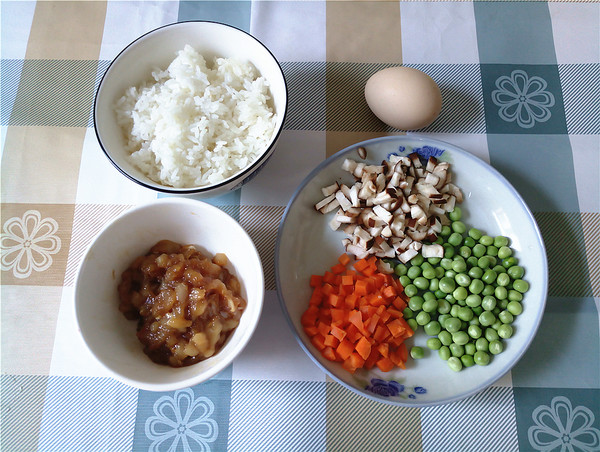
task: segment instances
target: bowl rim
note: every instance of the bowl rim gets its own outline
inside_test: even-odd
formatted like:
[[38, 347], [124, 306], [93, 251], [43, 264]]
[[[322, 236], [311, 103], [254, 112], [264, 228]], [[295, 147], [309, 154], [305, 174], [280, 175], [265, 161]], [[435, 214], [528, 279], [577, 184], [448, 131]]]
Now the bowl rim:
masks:
[[[463, 400], [480, 392], [491, 386], [509, 372], [518, 363], [529, 348], [535, 337], [541, 324], [548, 298], [548, 261], [546, 247], [539, 227], [531, 210], [521, 195], [508, 180], [495, 168], [477, 156], [454, 144], [423, 135], [413, 133], [405, 135], [382, 136], [357, 142], [343, 148], [325, 159], [304, 178], [291, 197], [285, 209], [280, 222], [276, 238], [274, 259], [277, 296], [286, 321], [300, 347], [317, 366], [323, 372], [335, 381], [354, 393], [367, 399], [389, 405], [415, 408], [439, 406]], [[416, 401], [412, 403], [384, 398], [368, 393], [349, 384], [340, 378], [322, 364], [303, 341], [292, 320], [283, 296], [279, 267], [281, 242], [287, 216], [302, 190], [311, 182], [314, 177], [334, 160], [360, 146], [368, 146], [374, 143], [397, 140], [404, 139], [420, 142], [424, 144], [431, 144], [462, 153], [469, 159], [482, 162], [489, 167], [491, 173], [495, 175], [503, 184], [507, 186], [532, 220], [540, 246], [541, 256], [545, 265], [543, 273], [542, 290], [543, 295], [542, 305], [535, 319], [536, 323], [523, 347], [505, 369], [490, 380], [468, 391], [436, 401]]]
[[[230, 365], [240, 355], [250, 342], [255, 333], [261, 318], [265, 300], [265, 289], [263, 264], [255, 244], [251, 237], [238, 221], [216, 206], [200, 200], [180, 197], [165, 197], [135, 206], [123, 212], [104, 225], [98, 233], [96, 233], [84, 251], [75, 276], [71, 301], [74, 311], [75, 321], [74, 325], [77, 330], [77, 334], [93, 358], [108, 375], [116, 380], [135, 388], [150, 391], [169, 391], [187, 388], [205, 382], [216, 376]], [[129, 377], [117, 369], [109, 366], [101, 359], [87, 339], [81, 327], [80, 315], [81, 309], [78, 299], [78, 288], [85, 261], [99, 238], [116, 223], [125, 217], [130, 216], [141, 210], [158, 207], [163, 204], [171, 204], [187, 206], [196, 206], [201, 205], [203, 209], [217, 211], [227, 216], [238, 225], [240, 232], [247, 237], [254, 249], [260, 264], [258, 270], [260, 277], [259, 293], [257, 297], [259, 304], [256, 309], [256, 321], [250, 324], [243, 333], [245, 340], [241, 341], [237, 349], [232, 350], [230, 358], [218, 360], [212, 367], [202, 374], [195, 374], [186, 378], [171, 382], [163, 383], [136, 380]], [[177, 372], [177, 367], [171, 369]]]
[[[184, 195], [189, 194], [204, 194], [222, 188], [238, 180], [245, 181], [253, 172], [261, 167], [271, 155], [278, 141], [283, 130], [289, 106], [289, 91], [287, 81], [280, 62], [275, 56], [272, 51], [257, 38], [248, 32], [235, 26], [216, 21], [206, 20], [188, 20], [169, 23], [153, 29], [139, 36], [124, 47], [112, 60], [104, 72], [95, 92], [92, 113], [94, 131], [98, 142], [104, 154], [115, 168], [123, 175], [132, 181], [146, 188], [163, 193]], [[215, 184], [205, 186], [186, 188], [178, 188], [166, 186], [160, 184], [152, 185], [137, 178], [119, 166], [107, 150], [98, 131], [97, 106], [100, 91], [110, 70], [123, 54], [138, 42], [147, 36], [163, 29], [192, 23], [213, 24], [233, 29], [246, 35], [254, 40], [270, 54], [280, 71], [284, 87], [285, 97], [285, 104], [280, 127], [276, 131], [269, 145], [253, 163], [234, 175]], [[242, 185], [236, 184], [234, 190]]]

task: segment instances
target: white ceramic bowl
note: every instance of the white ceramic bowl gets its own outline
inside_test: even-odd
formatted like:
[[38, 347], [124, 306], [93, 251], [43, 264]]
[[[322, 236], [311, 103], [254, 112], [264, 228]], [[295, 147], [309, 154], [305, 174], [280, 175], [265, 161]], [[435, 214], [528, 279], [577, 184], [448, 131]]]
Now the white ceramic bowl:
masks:
[[[74, 301], [78, 326], [84, 341], [94, 356], [117, 379], [132, 386], [147, 390], [164, 391], [187, 387], [203, 382], [224, 369], [243, 349], [250, 339], [258, 323], [262, 309], [264, 293], [264, 281], [261, 261], [253, 242], [241, 226], [230, 216], [216, 207], [200, 201], [176, 197], [163, 199], [129, 210], [107, 225], [92, 242], [83, 259], [76, 279]], [[136, 336], [136, 322], [127, 320], [118, 309], [119, 300], [117, 290], [121, 274], [137, 256], [144, 254], [160, 239], [196, 245], [202, 250], [211, 254], [222, 252], [229, 258], [229, 267], [241, 282], [243, 295], [247, 302], [247, 307], [241, 317], [240, 323], [219, 352], [210, 358], [187, 367], [177, 368], [156, 364], [143, 352], [143, 348]]]
[[[406, 406], [424, 406], [450, 402], [466, 397], [484, 389], [495, 382], [510, 370], [524, 354], [536, 333], [544, 311], [548, 281], [548, 269], [545, 248], [539, 229], [531, 213], [521, 197], [505, 178], [493, 168], [473, 155], [450, 144], [416, 136], [399, 136], [373, 139], [346, 148], [323, 162], [305, 179], [289, 202], [280, 226], [276, 248], [276, 281], [281, 304], [291, 327], [301, 346], [319, 367], [336, 380], [357, 393], [375, 400]], [[409, 359], [406, 370], [398, 369], [386, 373], [362, 370], [352, 374], [344, 370], [340, 364], [326, 360], [310, 342], [301, 325], [300, 318], [307, 307], [311, 292], [309, 280], [311, 274], [322, 274], [337, 262], [337, 257], [345, 251], [340, 240], [346, 235], [341, 231], [332, 231], [328, 224], [333, 214], [323, 215], [315, 211], [314, 204], [323, 198], [320, 189], [336, 181], [352, 184], [355, 179], [340, 167], [345, 158], [360, 160], [356, 150], [360, 145], [367, 149], [367, 163], [378, 165], [392, 153], [404, 155], [417, 150], [426, 156], [433, 155], [452, 164], [453, 181], [462, 189], [465, 199], [461, 206], [465, 223], [493, 235], [504, 235], [510, 238], [517, 257], [526, 271], [525, 278], [530, 284], [530, 289], [525, 295], [522, 314], [514, 318], [514, 336], [505, 341], [505, 350], [494, 357], [488, 366], [474, 366], [455, 373], [432, 351], [428, 351], [425, 359], [415, 360]], [[427, 338], [421, 329], [406, 344], [424, 346]]]
[[[282, 129], [287, 110], [287, 86], [281, 67], [273, 55], [264, 45], [251, 35], [234, 27], [219, 23], [203, 21], [191, 21], [171, 24], [154, 30], [140, 37], [127, 46], [112, 62], [102, 78], [96, 94], [93, 114], [95, 131], [101, 148], [114, 166], [124, 175], [138, 184], [157, 191], [175, 194], [194, 194], [198, 197], [212, 197], [238, 188], [249, 180], [266, 162], [273, 152]], [[193, 46], [209, 63], [215, 57], [233, 58], [237, 57], [243, 61], [250, 61], [269, 82], [272, 99], [272, 106], [277, 117], [274, 135], [260, 157], [242, 170], [221, 182], [205, 186], [185, 188], [176, 188], [163, 185], [152, 180], [129, 162], [125, 148], [125, 140], [123, 132], [117, 123], [114, 107], [115, 103], [129, 87], [138, 86], [150, 79], [152, 71], [158, 68], [165, 69], [186, 44]]]

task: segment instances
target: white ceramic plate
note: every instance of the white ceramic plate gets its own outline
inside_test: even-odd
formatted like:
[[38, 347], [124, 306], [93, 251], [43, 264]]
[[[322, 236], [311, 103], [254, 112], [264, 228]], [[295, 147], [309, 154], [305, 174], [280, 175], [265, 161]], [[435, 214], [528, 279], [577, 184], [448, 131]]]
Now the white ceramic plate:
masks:
[[[415, 136], [397, 136], [373, 139], [346, 148], [320, 164], [302, 183], [287, 206], [278, 234], [275, 259], [277, 287], [282, 308], [300, 344], [317, 365], [334, 379], [354, 391], [372, 399], [400, 405], [423, 406], [451, 402], [471, 395], [489, 386], [509, 371], [523, 355], [536, 333], [544, 311], [547, 291], [547, 260], [542, 237], [533, 216], [521, 197], [505, 178], [492, 167], [467, 152], [447, 143]], [[343, 231], [332, 231], [328, 225], [332, 214], [323, 215], [315, 211], [314, 204], [323, 198], [321, 188], [337, 181], [353, 184], [352, 176], [340, 168], [345, 157], [359, 160], [356, 150], [359, 145], [367, 149], [367, 163], [379, 164], [391, 153], [406, 155], [414, 151], [450, 162], [455, 183], [462, 189], [465, 199], [462, 206], [464, 222], [493, 236], [502, 235], [509, 237], [516, 256], [526, 271], [525, 279], [531, 284], [523, 302], [524, 312], [514, 320], [514, 336], [505, 341], [504, 351], [494, 357], [488, 366], [474, 366], [454, 373], [435, 351], [426, 351], [426, 358], [416, 361], [409, 358], [406, 370], [399, 369], [386, 373], [362, 370], [350, 375], [341, 365], [324, 359], [311, 343], [301, 327], [300, 318], [307, 306], [310, 295], [309, 278], [311, 274], [320, 274], [336, 263], [337, 257], [345, 251], [340, 241], [344, 236]], [[424, 346], [427, 336], [420, 330], [407, 344]]]

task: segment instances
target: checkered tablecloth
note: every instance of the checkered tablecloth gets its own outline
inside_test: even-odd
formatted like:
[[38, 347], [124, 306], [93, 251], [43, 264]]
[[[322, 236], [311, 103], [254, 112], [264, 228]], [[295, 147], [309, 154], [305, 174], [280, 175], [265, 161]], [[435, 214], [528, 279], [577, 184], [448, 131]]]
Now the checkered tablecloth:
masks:
[[[377, 1], [127, 1], [55, 2], [1, 1], [1, 153], [1, 450], [5, 452], [48, 451], [210, 450], [215, 451], [431, 451], [600, 450], [600, 4], [595, 2]], [[364, 82], [377, 70], [396, 65], [415, 67], [431, 75], [441, 87], [444, 103], [440, 118], [420, 133], [458, 145], [493, 165], [517, 188], [535, 215], [548, 250], [549, 290], [546, 311], [534, 342], [517, 366], [493, 386], [460, 402], [425, 408], [396, 407], [364, 399], [327, 378], [299, 347], [283, 316], [276, 294], [273, 259], [278, 224], [291, 195], [307, 174], [326, 157], [351, 144], [372, 137], [403, 133], [386, 127], [369, 112], [363, 97]], [[182, 391], [158, 393], [137, 390], [111, 379], [87, 351], [76, 330], [73, 305], [74, 277], [86, 245], [109, 220], [131, 207], [157, 198], [157, 194], [129, 182], [112, 167], [97, 144], [91, 119], [94, 91], [111, 58], [136, 37], [163, 24], [196, 19], [224, 22], [250, 32], [268, 46], [281, 63], [289, 86], [289, 112], [277, 150], [262, 172], [241, 190], [208, 201], [234, 216], [254, 239], [263, 261], [267, 293], [262, 318], [250, 344], [229, 368], [208, 382]], [[522, 93], [519, 112], [491, 92]]]

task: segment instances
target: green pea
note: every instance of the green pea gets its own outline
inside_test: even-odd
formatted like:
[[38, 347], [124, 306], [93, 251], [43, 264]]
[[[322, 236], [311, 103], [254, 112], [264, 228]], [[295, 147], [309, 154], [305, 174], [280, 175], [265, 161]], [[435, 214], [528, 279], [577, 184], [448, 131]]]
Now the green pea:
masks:
[[446, 346], [450, 345], [452, 342], [452, 337], [451, 333], [445, 330], [443, 331], [442, 331], [438, 334], [438, 338], [443, 345]]
[[488, 256], [494, 256], [494, 257], [498, 256], [499, 249], [492, 245], [491, 245], [487, 247], [486, 252]]
[[461, 286], [459, 286], [452, 292], [452, 296], [457, 300], [464, 300], [468, 297], [468, 292], [466, 288]]
[[477, 265], [481, 268], [485, 270], [486, 269], [493, 265], [492, 264], [491, 256], [486, 256], [484, 255], [478, 259], [478, 261]]
[[441, 331], [441, 326], [439, 322], [435, 320], [432, 320], [424, 326], [424, 330], [426, 334], [430, 336], [434, 336], [438, 335]]
[[466, 259], [471, 256], [472, 252], [472, 249], [469, 247], [465, 245], [464, 245], [459, 248], [459, 255], [464, 258]]
[[415, 318], [411, 318], [407, 320], [407, 322], [413, 332], [416, 332], [418, 329], [418, 324]]
[[446, 361], [451, 357], [451, 353], [448, 347], [447, 346], [443, 346], [438, 350], [438, 354], [441, 359]]
[[406, 319], [411, 319], [414, 317], [414, 313], [413, 310], [408, 307], [407, 307], [402, 311], [403, 313], [403, 317]]
[[462, 241], [462, 234], [464, 234], [467, 230], [466, 226], [462, 221], [458, 220], [459, 221], [453, 221], [451, 225], [452, 230], [457, 233], [461, 234], [461, 243]]
[[479, 238], [479, 243], [487, 247], [488, 246], [493, 245], [494, 241], [494, 240], [491, 236], [487, 235], [482, 235], [480, 239]]
[[451, 305], [450, 304], [447, 300], [443, 299], [438, 299], [437, 302], [438, 305], [437, 310], [439, 314], [447, 314], [449, 313], [451, 309]]
[[521, 293], [526, 293], [529, 289], [529, 284], [527, 281], [520, 279], [516, 279], [513, 283], [513, 288], [517, 291]]
[[455, 318], [458, 318], [458, 314], [460, 307], [459, 303], [452, 305], [450, 313], [451, 316]]
[[475, 364], [482, 366], [484, 366], [488, 365], [490, 361], [490, 357], [488, 353], [485, 353], [487, 352], [483, 350], [479, 350], [473, 355]]
[[451, 356], [447, 361], [449, 366], [452, 371], [458, 372], [462, 370], [463, 366], [463, 365], [460, 359], [454, 356]]
[[469, 269], [468, 274], [472, 279], [482, 279], [484, 273], [483, 269], [482, 269], [478, 267], [473, 267]]
[[495, 281], [497, 277], [497, 272], [492, 269], [487, 269], [483, 274], [482, 278], [481, 276], [482, 281], [486, 284], [493, 284]]
[[492, 328], [486, 328], [484, 335], [487, 341], [491, 343], [491, 342], [499, 340], [499, 336], [496, 330]]
[[411, 298], [418, 294], [418, 289], [413, 283], [409, 284], [404, 287], [405, 295]]
[[470, 338], [469, 338], [468, 334], [464, 331], [458, 331], [452, 334], [452, 338], [454, 343], [460, 345], [464, 345], [468, 343]]
[[471, 341], [464, 345], [466, 355], [474, 355], [474, 354], [477, 350], [474, 342]]
[[473, 247], [472, 255], [478, 258], [479, 258], [485, 255], [486, 249], [487, 248], [483, 245], [479, 243]]
[[419, 289], [424, 290], [428, 289], [429, 285], [429, 281], [425, 278], [423, 276], [419, 276], [413, 280], [413, 284]]
[[482, 300], [481, 304], [482, 308], [486, 311], [492, 311], [496, 306], [497, 300], [492, 296], [485, 296]]
[[444, 329], [445, 327], [445, 321], [452, 316], [449, 315], [451, 314], [440, 314], [439, 316], [438, 314], [437, 320]]
[[470, 308], [465, 306], [466, 307], [460, 307], [458, 311], [458, 318], [464, 321], [470, 321], [473, 317], [473, 312]]
[[498, 334], [501, 338], [506, 339], [510, 338], [513, 334], [513, 328], [511, 325], [507, 324], [503, 324], [497, 330]]
[[481, 295], [486, 296], [490, 295], [494, 295], [495, 291], [495, 287], [494, 286], [490, 284], [486, 284], [483, 291], [482, 291]]
[[407, 275], [402, 275], [401, 277], [400, 275], [399, 281], [404, 288], [406, 288], [410, 283], [411, 285], [412, 281]]
[[424, 326], [425, 325], [431, 321], [431, 317], [430, 314], [424, 311], [420, 311], [417, 315], [415, 319], [418, 325]]
[[421, 310], [424, 302], [423, 298], [420, 296], [415, 295], [410, 298], [408, 302], [408, 306], [411, 310], [416, 312]]
[[467, 265], [465, 259], [460, 256], [456, 256], [458, 257], [455, 257], [452, 263], [452, 270], [456, 272], [457, 273], [463, 273], [467, 271]]
[[434, 290], [434, 294], [438, 299], [446, 297], [449, 294], [447, 294], [440, 289], [438, 288], [435, 292]]
[[502, 260], [502, 266], [506, 269], [507, 269], [515, 265], [518, 265], [518, 259], [513, 256], [511, 256]]
[[455, 276], [455, 280], [458, 285], [464, 287], [468, 287], [471, 281], [471, 278], [465, 273], [459, 273]]
[[413, 280], [419, 276], [421, 275], [421, 268], [418, 266], [412, 266], [407, 269], [407, 276], [412, 280]]
[[514, 320], [514, 316], [508, 310], [504, 310], [499, 313], [498, 317], [500, 321], [504, 324], [509, 324], [513, 322]]
[[476, 242], [472, 237], [468, 236], [463, 240], [463, 244], [468, 247], [471, 248], [472, 248], [475, 246]]
[[460, 245], [462, 241], [462, 236], [461, 234], [457, 232], [453, 232], [447, 240], [448, 243], [454, 247], [456, 247]]
[[452, 229], [447, 225], [443, 225], [440, 234], [443, 237], [447, 237], [452, 233]]
[[423, 348], [419, 346], [413, 346], [412, 348], [411, 346], [410, 354], [413, 359], [421, 359], [425, 356]]
[[489, 342], [485, 337], [481, 337], [476, 340], [475, 344], [478, 351], [482, 351], [487, 352], [489, 349]]
[[411, 266], [420, 266], [422, 265], [424, 261], [424, 256], [423, 258], [422, 254], [417, 254], [410, 262]]
[[[482, 307], [480, 306], [474, 306], [476, 307], [472, 307], [472, 309], [475, 315], [478, 316], [484, 311]], [[477, 317], [477, 322], [478, 322], [478, 318]], [[480, 323], [476, 323], [478, 324]]]
[[503, 346], [502, 342], [501, 342], [497, 340], [495, 341], [490, 342], [489, 346], [489, 350], [491, 354], [496, 355], [502, 352], [504, 347]]
[[450, 351], [452, 355], [452, 356], [459, 357], [463, 355], [464, 353], [464, 346], [453, 342], [449, 346]]
[[460, 207], [456, 206], [448, 215], [449, 219], [454, 222], [454, 221], [458, 221], [461, 220], [462, 215], [462, 211]]
[[515, 266], [510, 267], [507, 271], [511, 278], [516, 279], [521, 279], [524, 275], [525, 272], [523, 267], [522, 267], [518, 265], [513, 265]]
[[495, 288], [494, 294], [497, 299], [501, 300], [507, 298], [508, 294], [508, 290], [505, 288], [507, 287], [499, 286]]
[[483, 291], [484, 287], [484, 283], [479, 279], [472, 279], [470, 284], [469, 285], [469, 291], [473, 294], [479, 294]]
[[510, 276], [506, 273], [502, 273], [500, 274], [499, 274], [496, 280], [497, 285], [499, 286], [506, 287], [511, 281]]
[[480, 295], [476, 294], [471, 294], [466, 297], [465, 302], [466, 300], [466, 305], [472, 308], [474, 308], [480, 306], [482, 302], [482, 299]]
[[497, 274], [501, 273], [505, 273], [507, 271], [502, 265], [498, 264], [491, 269]]
[[465, 368], [474, 366], [475, 365], [474, 358], [473, 356], [469, 354], [466, 354], [460, 357], [462, 364]]
[[498, 302], [497, 307], [502, 310], [506, 310], [509, 300], [507, 299], [503, 299]]
[[402, 263], [398, 263], [394, 268], [394, 273], [398, 276], [402, 276], [407, 274], [407, 271], [408, 269], [406, 265]]
[[444, 250], [444, 257], [449, 258], [453, 258], [456, 253], [455, 248], [451, 245], [449, 243], [445, 243], [443, 244]]
[[514, 301], [519, 302], [523, 300], [523, 294], [513, 289], [510, 289], [507, 296], [509, 301]]
[[[441, 278], [439, 284], [440, 290], [448, 294], [453, 292], [456, 286], [455, 283], [454, 279], [451, 278], [446, 276], [446, 277]], [[406, 289], [405, 287], [405, 291], [406, 293]], [[407, 296], [411, 296], [409, 295], [407, 294]]]
[[478, 259], [476, 256], [473, 255], [468, 258], [467, 259], [467, 265], [470, 267], [477, 267]]
[[429, 257], [431, 258], [427, 258], [427, 262], [434, 266], [439, 264], [441, 258], [435, 257]]
[[441, 259], [440, 264], [441, 267], [446, 270], [450, 270], [452, 268], [453, 260], [449, 258], [445, 258], [445, 257]]
[[439, 338], [432, 337], [427, 339], [426, 344], [429, 349], [434, 350], [439, 350], [442, 346], [442, 344]]
[[444, 324], [444, 328], [449, 332], [451, 333], [459, 331], [462, 325], [461, 320], [457, 318], [451, 317], [446, 320]]
[[424, 301], [435, 300], [437, 299], [434, 293], [430, 291], [425, 291], [422, 296]]
[[523, 311], [523, 308], [520, 302], [516, 301], [510, 301], [507, 306], [507, 310], [512, 314], [516, 316], [520, 315]]
[[467, 332], [470, 337], [474, 339], [477, 339], [481, 337], [482, 333], [482, 332], [481, 328], [477, 325], [472, 325], [468, 326]]
[[474, 228], [470, 228], [468, 232], [468, 236], [476, 241], [479, 241], [482, 236], [482, 232], [478, 229]]
[[435, 268], [436, 276], [437, 279], [439, 279], [443, 277], [445, 273], [445, 271], [443, 267], [440, 266]]
[[498, 247], [498, 248], [509, 245], [509, 240], [507, 237], [499, 235], [499, 236], [494, 237], [494, 243], [493, 241], [494, 246]]
[[505, 259], [511, 256], [512, 254], [512, 249], [507, 246], [501, 246], [498, 250], [497, 256], [501, 259]]
[[489, 311], [484, 311], [479, 317], [480, 324], [483, 326], [488, 326], [492, 325], [495, 321], [496, 319], [494, 315]]
[[432, 267], [430, 268], [423, 269], [422, 274], [422, 276], [429, 280], [436, 278], [436, 270]]

